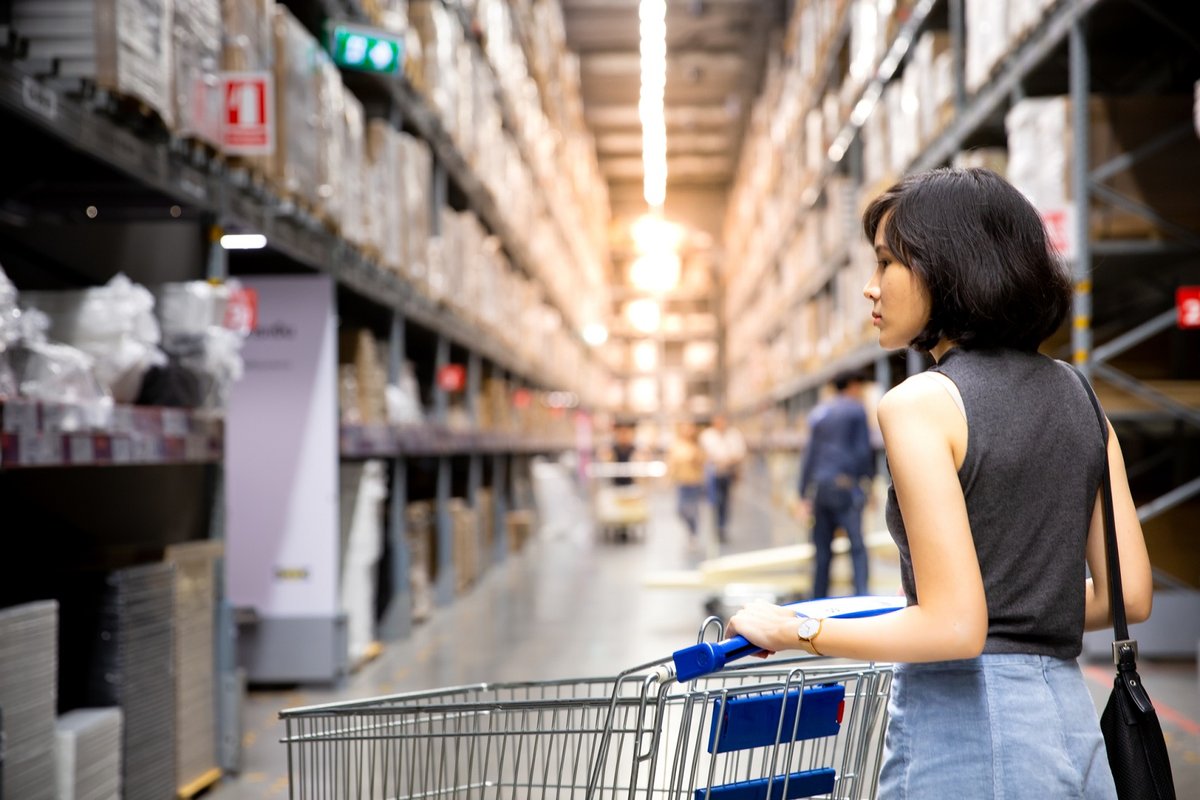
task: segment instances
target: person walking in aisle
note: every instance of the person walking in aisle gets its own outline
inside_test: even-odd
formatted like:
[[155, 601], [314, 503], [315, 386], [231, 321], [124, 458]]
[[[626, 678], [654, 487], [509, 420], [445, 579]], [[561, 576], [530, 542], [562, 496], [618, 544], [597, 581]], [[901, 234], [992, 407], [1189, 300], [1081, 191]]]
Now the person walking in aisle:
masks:
[[719, 542], [726, 542], [730, 491], [739, 474], [739, 470], [746, 455], [746, 447], [743, 437], [735, 427], [731, 427], [724, 415], [719, 414], [714, 417], [710, 426], [704, 430], [700, 437], [700, 443], [705, 455], [705, 474], [710, 504], [714, 507]]
[[727, 627], [767, 651], [798, 649], [830, 656], [897, 662], [879, 791], [880, 798], [1115, 798], [1115, 789], [1093, 701], [1077, 664], [1083, 633], [1110, 625], [1110, 599], [1107, 582], [1084, 577], [1106, 575], [1100, 487], [1106, 461], [1110, 471], [1125, 605], [1130, 623], [1146, 620], [1152, 605], [1152, 572], [1118, 441], [1111, 424], [1099, 425], [1087, 391], [1070, 367], [1038, 353], [1040, 344], [1060, 327], [1071, 305], [1071, 280], [1050, 247], [1040, 215], [1020, 192], [990, 170], [937, 170], [907, 177], [872, 202], [862, 217], [878, 262], [865, 291], [881, 346], [928, 351], [936, 365], [887, 392], [877, 411], [893, 481], [886, 507], [887, 525], [898, 546], [906, 607], [891, 614], [861, 619], [798, 619], [791, 610], [766, 603], [751, 604], [733, 616]]
[[689, 535], [694, 542], [697, 534], [700, 506], [704, 490], [704, 454], [699, 445], [696, 427], [692, 422], [683, 422], [678, 425], [675, 438], [668, 453], [668, 474], [677, 486], [678, 498], [678, 513], [688, 529]]
[[868, 559], [862, 533], [863, 513], [867, 490], [863, 484], [874, 476], [874, 453], [870, 442], [867, 417], [862, 398], [864, 383], [860, 374], [843, 372], [834, 378], [835, 396], [812, 411], [809, 417], [810, 434], [801, 469], [799, 495], [803, 518], [812, 520], [812, 536], [816, 554], [813, 581], [813, 598], [828, 597], [833, 540], [836, 529], [841, 528], [849, 539], [855, 595], [868, 594]]

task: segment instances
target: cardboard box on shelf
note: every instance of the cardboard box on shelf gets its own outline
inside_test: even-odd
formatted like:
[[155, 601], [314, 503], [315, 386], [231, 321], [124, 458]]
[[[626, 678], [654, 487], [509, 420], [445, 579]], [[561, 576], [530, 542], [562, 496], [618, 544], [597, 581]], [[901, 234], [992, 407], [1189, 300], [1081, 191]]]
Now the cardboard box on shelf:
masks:
[[186, 4], [176, 4], [174, 8], [172, 31], [173, 40], [172, 53], [173, 108], [179, 134], [215, 147], [219, 144], [221, 99], [217, 83], [217, 74], [221, 70], [222, 54], [221, 0], [196, 0]]
[[973, 93], [984, 85], [1004, 58], [1010, 47], [1009, 32], [1009, 7], [1012, 0], [966, 0], [965, 13], [966, 40], [965, 45], [965, 82], [968, 93]]
[[271, 166], [271, 180], [277, 191], [286, 198], [315, 211], [321, 206], [320, 153], [324, 126], [320, 103], [322, 96], [320, 72], [316, 65], [329, 60], [316, 40], [307, 30], [285, 7], [276, 7], [273, 20], [276, 133], [275, 151]]
[[920, 143], [925, 144], [932, 140], [944, 128], [943, 107], [946, 102], [953, 102], [953, 86], [947, 94], [939, 79], [937, 59], [942, 54], [950, 52], [950, 38], [948, 32], [930, 30], [923, 33], [916, 43], [912, 59], [906, 70], [915, 70], [917, 105], [917, 133]]
[[366, 16], [374, 24], [393, 33], [405, 31], [408, 27], [408, 0], [361, 0], [362, 9]]
[[381, 425], [387, 422], [386, 399], [387, 374], [383, 351], [370, 331], [365, 329], [343, 329], [339, 334], [339, 374], [341, 381], [342, 418], [344, 422], [368, 425]]
[[173, 69], [173, 41], [171, 0], [123, 0], [119, 2], [47, 3], [42, 0], [15, 0], [11, 5], [10, 27], [26, 41], [25, 56], [36, 63], [54, 63], [57, 76], [81, 79], [111, 93], [117, 101], [128, 101], [133, 113], [152, 112], [170, 131], [175, 128]]
[[458, 593], [464, 593], [478, 578], [481, 561], [477, 512], [461, 498], [452, 498], [449, 505], [454, 551], [455, 585]]
[[[221, 69], [232, 72], [253, 71], [273, 71], [275, 60], [274, 28], [275, 0], [221, 0]], [[231, 161], [231, 165], [239, 169], [245, 169], [265, 180], [273, 170], [273, 155], [235, 156]], [[275, 135], [277, 144], [280, 136], [277, 119]], [[279, 91], [278, 85], [275, 89], [277, 99]]]
[[374, 119], [367, 124], [365, 139], [365, 160], [363, 208], [363, 248], [384, 267], [400, 272], [405, 252], [400, 238], [407, 227], [401, 223], [403, 217], [401, 204], [403, 188], [395, 178], [403, 173], [399, 163], [400, 151], [397, 133], [386, 121]]
[[361, 102], [350, 91], [344, 90], [342, 120], [344, 149], [342, 154], [343, 172], [340, 183], [341, 191], [341, 213], [339, 227], [344, 238], [360, 247], [369, 242], [367, 221], [370, 189], [367, 169], [368, 163], [364, 110]]
[[[1014, 105], [1005, 120], [1009, 136], [1008, 178], [1045, 214], [1073, 207], [1073, 142], [1071, 102], [1069, 97], [1029, 98]], [[1105, 185], [1140, 205], [1150, 207], [1168, 221], [1193, 229], [1200, 229], [1200, 199], [1192, 188], [1200, 181], [1200, 144], [1190, 138], [1174, 143], [1105, 180]], [[1153, 140], [1172, 128], [1189, 124], [1192, 112], [1192, 96], [1138, 96], [1093, 96], [1089, 103], [1089, 157], [1092, 170]], [[1092, 237], [1105, 239], [1158, 237], [1163, 234], [1150, 219], [1094, 196], [1090, 202], [1089, 225]]]
[[1002, 176], [1006, 176], [1008, 169], [1008, 149], [1001, 147], [979, 147], [957, 153], [953, 160], [953, 167], [958, 168], [983, 168], [988, 169]]
[[429, 501], [411, 502], [406, 509], [405, 528], [409, 549], [410, 562], [409, 579], [412, 596], [412, 615], [415, 622], [425, 621], [434, 610], [434, 580], [436, 565], [436, 521], [434, 504]]
[[507, 535], [508, 553], [514, 553], [520, 551], [533, 534], [536, 516], [532, 510], [524, 509], [515, 509], [508, 512], [506, 520], [507, 524]]

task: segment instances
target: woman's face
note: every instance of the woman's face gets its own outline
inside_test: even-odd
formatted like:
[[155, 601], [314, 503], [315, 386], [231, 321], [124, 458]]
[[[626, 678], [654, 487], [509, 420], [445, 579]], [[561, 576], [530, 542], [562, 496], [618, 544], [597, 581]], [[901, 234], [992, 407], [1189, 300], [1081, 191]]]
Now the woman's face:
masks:
[[875, 271], [864, 289], [864, 296], [871, 301], [873, 325], [879, 330], [879, 343], [885, 350], [903, 349], [924, 329], [930, 318], [931, 302], [926, 287], [908, 266], [898, 261], [886, 244], [884, 233], [890, 219], [890, 214], [884, 217], [876, 233], [874, 248], [877, 262]]

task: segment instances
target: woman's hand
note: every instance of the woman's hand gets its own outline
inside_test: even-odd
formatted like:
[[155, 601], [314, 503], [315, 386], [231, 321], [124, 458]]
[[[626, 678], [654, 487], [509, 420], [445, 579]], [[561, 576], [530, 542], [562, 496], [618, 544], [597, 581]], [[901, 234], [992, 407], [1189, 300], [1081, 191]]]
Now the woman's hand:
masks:
[[798, 619], [794, 612], [780, 606], [763, 601], [754, 601], [734, 614], [727, 624], [725, 633], [726, 637], [740, 635], [763, 650], [758, 656], [764, 658], [781, 650], [800, 648], [801, 644], [796, 635]]

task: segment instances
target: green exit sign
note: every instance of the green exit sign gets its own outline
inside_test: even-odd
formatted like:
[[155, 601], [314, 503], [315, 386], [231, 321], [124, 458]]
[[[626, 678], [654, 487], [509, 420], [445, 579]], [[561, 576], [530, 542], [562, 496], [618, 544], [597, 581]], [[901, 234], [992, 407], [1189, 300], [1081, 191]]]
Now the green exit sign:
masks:
[[404, 47], [402, 38], [387, 32], [361, 26], [337, 23], [330, 25], [328, 41], [333, 60], [340, 66], [383, 74], [400, 73], [403, 67]]

